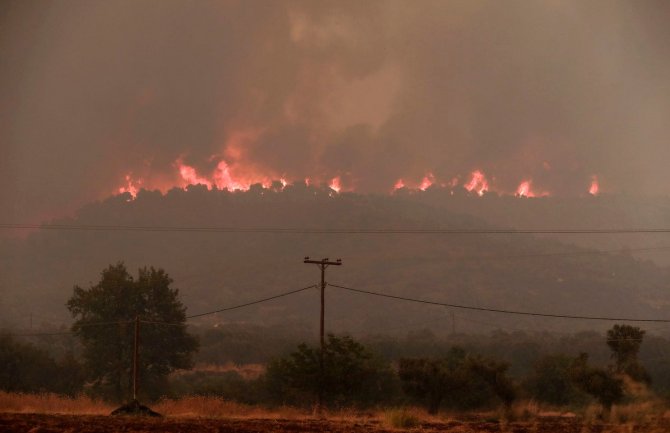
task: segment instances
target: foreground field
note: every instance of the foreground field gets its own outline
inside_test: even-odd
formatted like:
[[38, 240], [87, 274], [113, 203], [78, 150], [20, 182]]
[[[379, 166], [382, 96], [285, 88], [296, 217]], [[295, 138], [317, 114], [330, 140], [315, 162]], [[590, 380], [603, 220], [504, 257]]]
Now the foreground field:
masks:
[[[178, 433], [259, 433], [263, 432], [292, 433], [378, 433], [403, 431], [400, 429], [394, 429], [376, 420], [359, 421], [353, 420], [286, 419], [218, 419], [196, 418], [168, 418], [156, 419], [78, 415], [59, 415], [13, 414], [0, 414], [0, 432], [41, 433], [79, 432], [86, 433], [120, 432], [133, 433], [173, 432]], [[555, 433], [584, 433], [588, 432], [609, 433], [629, 433], [638, 432], [653, 433], [670, 431], [670, 422], [666, 421], [643, 425], [625, 424], [614, 425], [595, 423], [586, 424], [575, 418], [544, 417], [530, 422], [505, 422], [477, 420], [466, 422], [460, 421], [426, 422], [406, 431], [426, 432], [485, 433], [534, 433], [538, 432]]]

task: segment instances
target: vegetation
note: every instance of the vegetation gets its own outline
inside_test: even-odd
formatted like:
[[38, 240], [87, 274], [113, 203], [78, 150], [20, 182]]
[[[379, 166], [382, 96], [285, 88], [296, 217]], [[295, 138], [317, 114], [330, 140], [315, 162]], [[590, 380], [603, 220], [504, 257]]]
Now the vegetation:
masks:
[[292, 404], [315, 403], [320, 394], [325, 405], [339, 407], [356, 405], [367, 406], [387, 400], [393, 393], [394, 377], [389, 365], [364, 346], [348, 336], [339, 337], [329, 333], [324, 345], [323, 358], [323, 375], [320, 366], [320, 349], [301, 343], [297, 349], [287, 357], [276, 359], [268, 365], [267, 372], [264, 379], [270, 392], [278, 402]]
[[122, 262], [104, 269], [100, 281], [88, 289], [75, 286], [74, 293], [67, 305], [75, 320], [73, 330], [79, 338], [83, 347], [83, 360], [93, 393], [120, 402], [129, 396], [132, 383], [133, 319], [138, 318], [148, 323], [141, 331], [141, 354], [138, 368], [142, 395], [151, 398], [156, 398], [166, 393], [167, 377], [171, 371], [192, 367], [192, 354], [198, 347], [196, 339], [186, 332], [185, 317], [185, 308], [178, 298], [179, 290], [170, 288], [172, 281], [163, 269], [141, 268], [137, 279], [133, 279]]
[[607, 332], [607, 344], [612, 351], [612, 357], [615, 361], [615, 371], [620, 374], [625, 374], [639, 382], [650, 383], [651, 379], [647, 371], [639, 362], [638, 356], [645, 332], [639, 328], [628, 325], [614, 325], [614, 327]]
[[452, 348], [445, 357], [437, 359], [421, 358], [417, 359], [400, 359], [399, 364], [399, 375], [403, 389], [408, 395], [425, 405], [429, 413], [436, 414], [442, 405], [450, 408], [469, 409], [490, 405], [495, 396], [508, 408], [517, 396], [510, 380], [505, 374], [507, 366], [503, 363], [477, 356], [469, 355], [461, 348]]
[[580, 354], [573, 362], [571, 369], [571, 379], [585, 392], [596, 398], [606, 411], [610, 411], [613, 404], [622, 401], [624, 394], [623, 383], [622, 379], [617, 377], [609, 370], [588, 365], [588, 355], [584, 354]]
[[82, 367], [72, 354], [68, 354], [58, 361], [51, 357], [47, 352], [32, 345], [19, 343], [7, 336], [0, 336], [0, 390], [11, 392], [50, 392], [73, 396], [81, 390], [85, 380]]

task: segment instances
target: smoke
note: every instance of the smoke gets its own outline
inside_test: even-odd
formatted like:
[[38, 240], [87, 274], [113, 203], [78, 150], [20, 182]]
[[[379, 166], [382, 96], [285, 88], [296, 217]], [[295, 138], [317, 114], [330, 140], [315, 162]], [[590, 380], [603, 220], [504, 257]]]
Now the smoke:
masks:
[[586, 194], [594, 174], [604, 192], [668, 194], [670, 190], [665, 162], [669, 160], [670, 68], [670, 7], [664, 2], [493, 1], [407, 2], [402, 1], [272, 2], [261, 1], [197, 2], [162, 0], [99, 2], [79, 1], [51, 4], [21, 0], [3, 2], [0, 12], [0, 127], [3, 219], [9, 221], [42, 218], [67, 211], [84, 202], [118, 192], [129, 175], [144, 187], [165, 189], [183, 184], [176, 161], [194, 168], [199, 175], [213, 175], [223, 160], [234, 177], [253, 180], [265, 177], [326, 182], [339, 175], [345, 189], [386, 192], [400, 179], [417, 187], [428, 172], [439, 182], [466, 181], [471, 171], [482, 170], [495, 190], [514, 191], [522, 181], [530, 180], [538, 190], [567, 195]]

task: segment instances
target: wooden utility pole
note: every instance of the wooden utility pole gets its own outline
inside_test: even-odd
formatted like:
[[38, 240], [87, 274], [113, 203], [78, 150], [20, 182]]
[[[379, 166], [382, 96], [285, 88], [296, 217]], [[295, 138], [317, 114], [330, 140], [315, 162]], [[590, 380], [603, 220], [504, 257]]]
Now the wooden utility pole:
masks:
[[133, 359], [133, 400], [137, 402], [138, 376], [138, 371], [139, 349], [140, 321], [138, 315], [135, 319], [134, 336]]
[[318, 396], [318, 409], [321, 410], [323, 403], [323, 393], [324, 371], [324, 346], [325, 342], [324, 337], [325, 325], [324, 327], [325, 305], [325, 289], [326, 285], [325, 276], [325, 270], [329, 265], [340, 266], [343, 264], [340, 258], [333, 262], [326, 258], [319, 260], [312, 260], [308, 257], [304, 257], [304, 263], [315, 264], [321, 269], [321, 284], [320, 288], [321, 294], [320, 334], [320, 350], [319, 354], [320, 374], [320, 380]]

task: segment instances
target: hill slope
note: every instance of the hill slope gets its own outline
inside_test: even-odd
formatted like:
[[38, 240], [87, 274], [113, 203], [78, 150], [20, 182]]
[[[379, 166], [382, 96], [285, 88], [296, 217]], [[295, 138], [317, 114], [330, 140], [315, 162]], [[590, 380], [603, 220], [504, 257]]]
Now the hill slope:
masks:
[[[345, 266], [328, 269], [327, 281], [357, 288], [466, 305], [566, 314], [608, 316], [670, 317], [670, 293], [667, 289], [668, 269], [624, 253], [604, 254], [551, 239], [541, 239], [528, 235], [328, 234], [87, 231], [38, 231], [22, 240], [4, 241], [0, 250], [2, 283], [0, 306], [6, 322], [25, 326], [30, 312], [48, 322], [68, 320], [64, 304], [76, 284], [84, 286], [97, 281], [101, 270], [111, 263], [124, 260], [131, 270], [146, 264], [165, 268], [173, 278], [192, 314], [318, 283], [318, 268], [301, 263], [303, 256], [342, 258]], [[63, 224], [146, 226], [336, 228], [491, 228], [484, 220], [458, 211], [459, 206], [448, 206], [428, 194], [386, 196], [335, 194], [328, 190], [296, 186], [277, 192], [255, 188], [247, 192], [209, 191], [203, 187], [191, 187], [186, 191], [176, 189], [165, 194], [143, 191], [131, 202], [125, 194], [83, 207], [74, 218], [56, 222]], [[327, 318], [329, 329], [357, 332], [403, 332], [429, 323], [433, 329], [448, 331], [453, 326], [451, 312], [441, 308], [382, 299], [328, 288]], [[318, 320], [318, 292], [314, 290], [245, 309], [203, 319], [200, 323], [220, 321], [291, 325], [313, 327]], [[486, 330], [497, 326], [522, 329], [576, 330], [604, 328], [608, 323], [533, 318], [461, 311], [454, 313], [460, 331]]]

